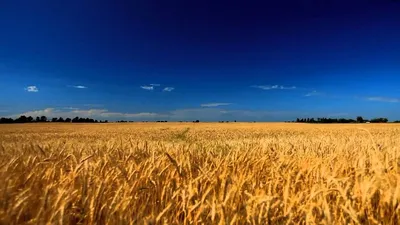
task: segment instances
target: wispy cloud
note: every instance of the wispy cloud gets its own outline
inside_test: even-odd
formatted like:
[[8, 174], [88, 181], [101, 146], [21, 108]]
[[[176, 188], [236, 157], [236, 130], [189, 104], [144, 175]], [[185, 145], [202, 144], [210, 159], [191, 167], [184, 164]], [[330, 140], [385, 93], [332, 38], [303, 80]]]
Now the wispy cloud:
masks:
[[141, 86], [142, 89], [147, 90], [154, 90], [154, 86]]
[[322, 95], [323, 94], [319, 92], [314, 90], [314, 91], [308, 93], [304, 95], [305, 97], [318, 96]]
[[161, 116], [160, 114], [147, 112], [135, 113], [128, 113], [112, 112], [108, 112], [106, 111], [99, 114], [103, 117], [112, 117], [134, 118], [149, 118]]
[[102, 107], [105, 105], [99, 104], [84, 104], [83, 106], [88, 107], [92, 107], [99, 108], [97, 107]]
[[201, 107], [212, 107], [225, 106], [233, 104], [231, 103], [204, 103], [206, 104], [201, 104]]
[[366, 100], [370, 101], [374, 101], [385, 102], [396, 103], [400, 102], [400, 98], [396, 98], [380, 97], [367, 97]]
[[227, 120], [231, 121], [235, 120], [242, 121], [280, 121], [289, 120], [299, 115], [299, 112], [291, 111], [278, 111], [256, 110], [222, 110], [218, 108], [207, 107], [207, 108], [180, 109], [169, 112], [170, 116], [168, 118], [173, 121], [182, 120], [192, 121], [198, 119], [201, 121], [214, 121]]
[[70, 87], [80, 89], [84, 89], [89, 88], [87, 86], [79, 85], [70, 85], [67, 87]]
[[291, 86], [275, 85], [254, 85], [250, 87], [257, 88], [264, 90], [291, 90], [296, 89], [296, 86]]
[[74, 107], [65, 107], [62, 109], [71, 110], [77, 110], [80, 108]]
[[166, 87], [162, 90], [166, 92], [170, 92], [174, 90], [176, 88], [172, 87]]
[[22, 115], [35, 117], [40, 116], [45, 116], [48, 118], [56, 118], [60, 117], [67, 118], [71, 118], [78, 117], [99, 119], [103, 120], [106, 119], [112, 121], [123, 119], [127, 120], [144, 121], [142, 120], [153, 121], [159, 120], [178, 121], [191, 121], [199, 119], [201, 121], [239, 120], [240, 121], [279, 121], [292, 119], [294, 117], [299, 115], [299, 112], [289, 111], [241, 110], [222, 110], [219, 108], [206, 107], [208, 108], [199, 108], [179, 109], [161, 113], [153, 112], [147, 112], [129, 113], [110, 111], [106, 109], [72, 109], [48, 108], [40, 110], [28, 111], [23, 113], [6, 116], [7, 117], [17, 118]]
[[18, 117], [22, 115], [35, 117], [40, 116], [45, 116], [49, 118], [60, 117], [67, 117], [71, 118], [76, 117], [86, 117], [103, 119], [107, 118], [108, 119], [124, 118], [141, 119], [146, 119], [165, 116], [161, 114], [149, 112], [131, 113], [113, 112], [106, 109], [75, 109], [71, 108], [69, 109], [45, 108], [47, 109], [32, 111], [28, 111], [20, 114], [8, 116], [14, 118]]
[[35, 86], [29, 86], [25, 88], [26, 91], [31, 92], [37, 92], [40, 90]]
[[159, 84], [150, 84], [150, 86], [157, 86], [157, 87], [161, 85]]

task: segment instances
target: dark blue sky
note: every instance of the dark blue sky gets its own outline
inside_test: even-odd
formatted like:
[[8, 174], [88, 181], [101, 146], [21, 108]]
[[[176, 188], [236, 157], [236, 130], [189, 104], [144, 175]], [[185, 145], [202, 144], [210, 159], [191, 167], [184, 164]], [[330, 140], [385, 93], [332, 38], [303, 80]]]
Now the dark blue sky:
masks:
[[400, 120], [400, 2], [387, 0], [345, 1], [341, 0], [253, 1], [162, 1], [147, 0], [127, 1], [92, 1], [84, 0], [56, 1], [0, 0], [0, 91], [0, 116], [16, 116], [20, 114], [56, 116], [86, 116], [98, 118], [138, 120], [168, 119], [173, 120], [218, 120], [225, 119], [273, 121], [290, 120], [304, 116], [354, 117], [361, 114], [367, 117], [383, 116]]

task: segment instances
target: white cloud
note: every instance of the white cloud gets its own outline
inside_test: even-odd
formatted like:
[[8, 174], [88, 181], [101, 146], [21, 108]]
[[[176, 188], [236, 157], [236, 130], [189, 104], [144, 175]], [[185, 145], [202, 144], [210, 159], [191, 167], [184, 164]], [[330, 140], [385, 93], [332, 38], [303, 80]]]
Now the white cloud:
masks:
[[379, 97], [367, 97], [366, 100], [370, 101], [374, 101], [385, 102], [396, 103], [400, 102], [400, 99], [399, 98], [395, 98]]
[[29, 86], [25, 88], [26, 91], [31, 92], [37, 92], [40, 90], [35, 86]]
[[100, 116], [105, 117], [115, 117], [132, 118], [152, 118], [162, 116], [161, 114], [145, 112], [137, 113], [128, 113], [110, 112], [104, 112], [100, 114], [102, 115]]
[[163, 113], [147, 112], [131, 113], [115, 112], [104, 109], [68, 109], [49, 108], [41, 110], [30, 111], [14, 115], [6, 116], [9, 117], [16, 118], [22, 115], [36, 117], [45, 116], [48, 118], [57, 118], [61, 117], [66, 118], [75, 118], [73, 117], [89, 118], [114, 121], [119, 119], [141, 121], [145, 120], [152, 121], [160, 120], [177, 121], [191, 121], [195, 120], [206, 121], [214, 121], [227, 120], [231, 121], [235, 120], [242, 121], [266, 121], [289, 120], [299, 115], [299, 112], [287, 111], [269, 111], [263, 110], [259, 111], [243, 110], [222, 110], [218, 108], [203, 108], [179, 109]]
[[154, 90], [154, 86], [141, 86], [142, 89], [147, 90]]
[[155, 113], [146, 112], [134, 113], [111, 112], [106, 109], [90, 109], [86, 110], [73, 108], [72, 107], [67, 109], [65, 108], [61, 109], [51, 108], [47, 108], [42, 110], [30, 111], [14, 115], [8, 117], [18, 117], [22, 115], [35, 117], [40, 116], [45, 116], [49, 118], [60, 117], [67, 117], [71, 118], [78, 117], [85, 117], [103, 119], [110, 119], [123, 118], [130, 119], [128, 118], [137, 119], [151, 119], [157, 117], [165, 117], [166, 115]]
[[88, 87], [86, 86], [80, 85], [77, 85], [73, 86], [68, 86], [71, 87], [79, 89], [85, 89]]
[[174, 90], [176, 88], [172, 87], [166, 87], [162, 90], [166, 92], [170, 92]]
[[63, 107], [63, 109], [70, 110], [77, 110], [80, 108], [74, 107]]
[[314, 90], [315, 91], [310, 92], [303, 96], [307, 97], [316, 96], [323, 94], [319, 92], [318, 92]]
[[82, 106], [89, 107], [97, 107], [95, 108], [99, 107], [103, 107], [105, 105], [99, 104], [85, 104]]
[[213, 107], [224, 106], [231, 105], [231, 103], [207, 103], [205, 104], [201, 104], [201, 107]]
[[150, 84], [150, 86], [157, 86], [157, 87], [161, 85], [159, 84]]
[[227, 120], [231, 121], [235, 120], [242, 121], [279, 121], [290, 120], [294, 118], [299, 115], [299, 112], [289, 111], [279, 111], [257, 110], [221, 110], [218, 108], [194, 108], [190, 109], [180, 109], [169, 112], [170, 116], [167, 118], [172, 121], [180, 121], [178, 120], [189, 121], [197, 120], [204, 121], [225, 121]]
[[280, 85], [254, 85], [250, 87], [257, 88], [264, 90], [292, 90], [297, 88], [294, 86], [289, 86], [291, 87]]

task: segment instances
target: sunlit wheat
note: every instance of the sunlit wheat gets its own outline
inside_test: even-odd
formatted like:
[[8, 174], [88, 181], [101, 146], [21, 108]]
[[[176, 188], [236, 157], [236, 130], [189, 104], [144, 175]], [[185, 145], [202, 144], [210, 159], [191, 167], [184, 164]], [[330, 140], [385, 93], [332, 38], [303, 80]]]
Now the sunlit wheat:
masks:
[[0, 224], [398, 224], [400, 212], [400, 157], [398, 151], [400, 144], [400, 126], [394, 124], [376, 125], [369, 124], [323, 125], [271, 123], [250, 124], [242, 123], [229, 124], [195, 123], [137, 123], [133, 124], [77, 124], [73, 125], [57, 124], [20, 124], [0, 126]]

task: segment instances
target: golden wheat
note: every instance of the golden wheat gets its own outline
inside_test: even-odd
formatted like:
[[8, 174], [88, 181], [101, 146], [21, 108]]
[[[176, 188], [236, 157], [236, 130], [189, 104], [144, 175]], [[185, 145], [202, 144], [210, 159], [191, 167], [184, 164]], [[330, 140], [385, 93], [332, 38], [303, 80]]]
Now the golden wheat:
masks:
[[0, 125], [0, 224], [396, 224], [400, 214], [400, 157], [397, 150], [400, 145], [400, 126], [392, 124], [380, 125], [365, 124], [329, 125], [266, 123], [254, 124], [238, 123], [224, 124], [202, 123], [198, 124], [184, 123], [157, 124], [153, 123], [138, 123], [134, 124], [52, 124]]

